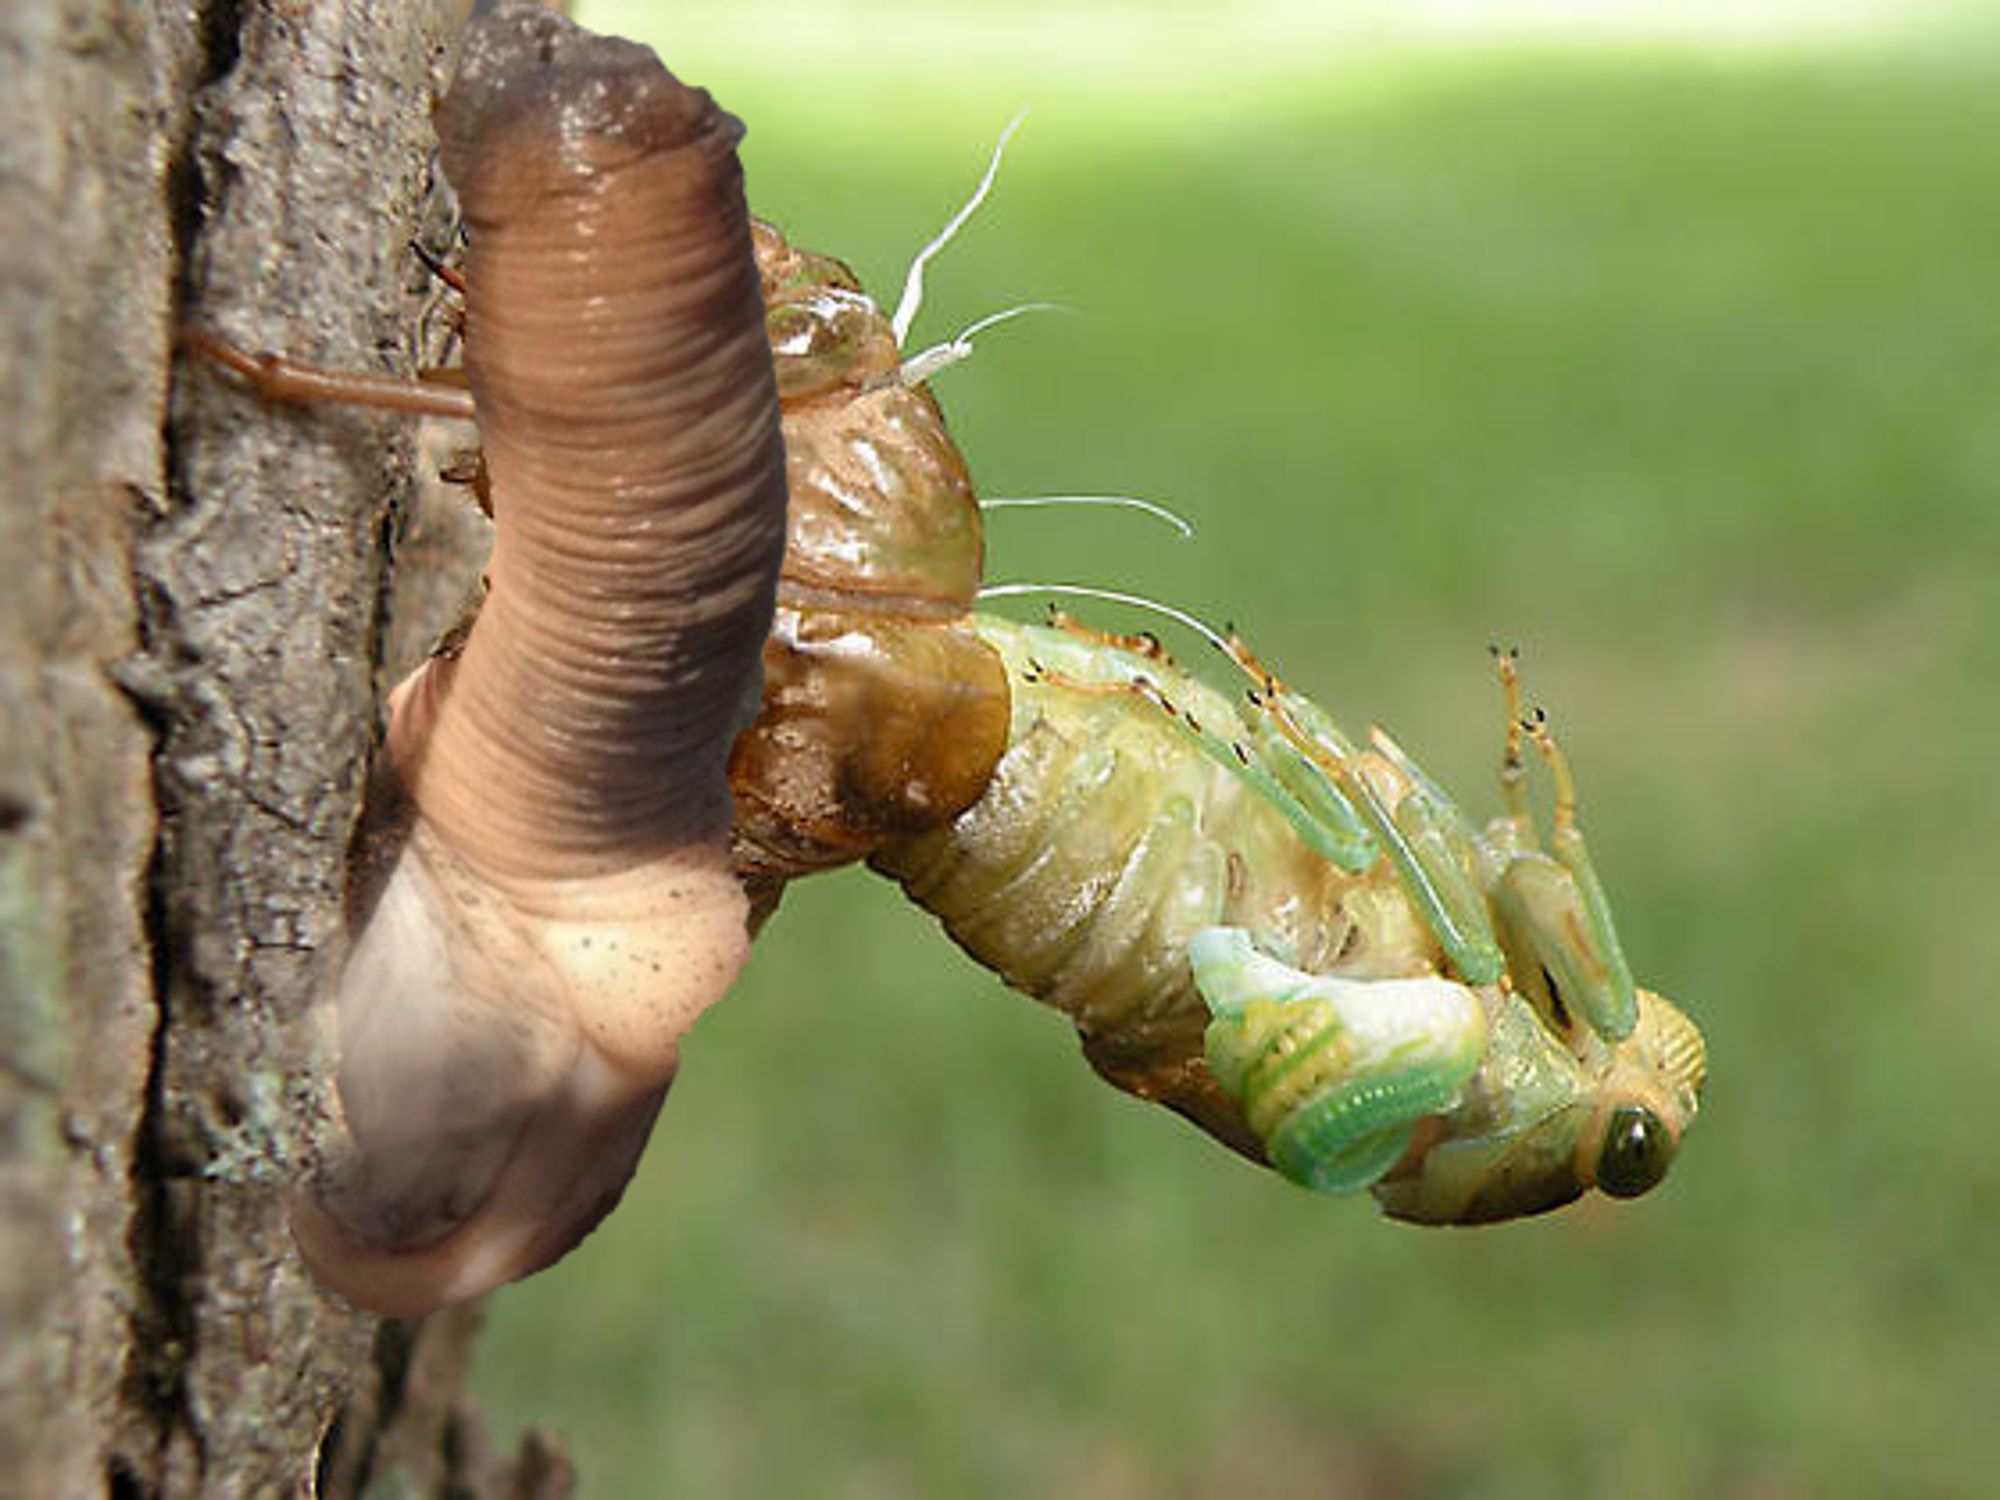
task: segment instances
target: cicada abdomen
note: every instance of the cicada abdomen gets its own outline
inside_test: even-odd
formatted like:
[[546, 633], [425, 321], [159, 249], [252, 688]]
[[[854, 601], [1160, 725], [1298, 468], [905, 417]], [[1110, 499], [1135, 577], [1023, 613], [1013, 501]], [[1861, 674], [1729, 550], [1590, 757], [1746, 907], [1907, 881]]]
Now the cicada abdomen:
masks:
[[1335, 1193], [1370, 1186], [1391, 1215], [1426, 1222], [1478, 1222], [1555, 1208], [1591, 1186], [1629, 1197], [1659, 1182], [1694, 1111], [1705, 1063], [1699, 1032], [1672, 1004], [1632, 985], [1576, 826], [1567, 768], [1543, 728], [1532, 730], [1559, 783], [1555, 828], [1546, 854], [1517, 795], [1521, 733], [1509, 734], [1510, 815], [1475, 833], [1440, 789], [1384, 735], [1357, 746], [1315, 705], [1281, 685], [1233, 641], [1223, 643], [1252, 680], [1245, 707], [1180, 669], [1148, 638], [1108, 637], [1067, 624], [1036, 628], [981, 614], [976, 628], [1004, 659], [1012, 692], [1009, 746], [983, 798], [950, 824], [883, 850], [872, 862], [936, 915], [972, 957], [1073, 1019], [1094, 1068], [1122, 1090], [1166, 1104], [1226, 1143], [1306, 1186]]
[[763, 656], [765, 684], [762, 712], [736, 742], [729, 769], [737, 804], [736, 859], [760, 917], [770, 911], [787, 879], [861, 859], [884, 845], [947, 822], [982, 795], [1007, 740], [1008, 686], [1000, 660], [970, 623], [983, 566], [983, 526], [966, 467], [929, 392], [900, 378], [901, 353], [889, 321], [840, 262], [795, 249], [771, 226], [759, 224], [755, 241], [783, 410], [790, 511], [777, 617]]

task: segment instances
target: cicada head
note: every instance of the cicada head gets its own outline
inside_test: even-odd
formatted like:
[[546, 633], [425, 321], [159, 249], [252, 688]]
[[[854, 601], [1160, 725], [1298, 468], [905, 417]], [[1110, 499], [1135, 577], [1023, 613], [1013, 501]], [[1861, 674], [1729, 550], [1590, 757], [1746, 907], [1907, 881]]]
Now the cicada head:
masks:
[[1397, 1166], [1374, 1190], [1389, 1216], [1424, 1223], [1475, 1224], [1535, 1214], [1565, 1205], [1593, 1187], [1617, 1199], [1641, 1196], [1664, 1180], [1697, 1109], [1706, 1063], [1704, 1042], [1694, 1023], [1671, 1002], [1648, 990], [1638, 989], [1636, 1025], [1624, 1039], [1578, 1058], [1518, 991], [1490, 991], [1487, 1055], [1455, 1107], [1434, 1119]]

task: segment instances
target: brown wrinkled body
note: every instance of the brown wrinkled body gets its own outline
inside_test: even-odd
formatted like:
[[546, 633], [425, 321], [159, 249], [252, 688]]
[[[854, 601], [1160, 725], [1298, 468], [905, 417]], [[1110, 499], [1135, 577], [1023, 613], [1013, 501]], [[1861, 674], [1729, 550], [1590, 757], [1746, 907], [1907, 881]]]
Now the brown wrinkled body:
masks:
[[338, 1054], [337, 1109], [318, 1176], [293, 1205], [294, 1233], [318, 1277], [361, 1305], [404, 1316], [477, 1294], [554, 1261], [591, 1229], [622, 1192], [677, 1065], [679, 1036], [729, 984], [747, 951], [747, 904], [728, 861], [727, 749], [749, 713], [784, 540], [785, 490], [775, 385], [735, 148], [742, 127], [633, 44], [595, 37], [518, 0], [475, 23], [439, 119], [444, 164], [469, 224], [465, 353], [497, 523], [488, 597], [458, 653], [434, 658], [397, 689], [356, 875], [354, 943], [328, 1012]]
[[733, 851], [759, 921], [775, 906], [785, 880], [862, 859], [888, 844], [947, 822], [981, 796], [1008, 741], [1009, 695], [1003, 664], [970, 626], [983, 563], [981, 519], [965, 465], [930, 394], [896, 379], [900, 355], [887, 320], [843, 264], [791, 248], [774, 228], [757, 225], [756, 247], [782, 404], [791, 513], [776, 616], [764, 653], [764, 710], [736, 742], [728, 768], [738, 810]]

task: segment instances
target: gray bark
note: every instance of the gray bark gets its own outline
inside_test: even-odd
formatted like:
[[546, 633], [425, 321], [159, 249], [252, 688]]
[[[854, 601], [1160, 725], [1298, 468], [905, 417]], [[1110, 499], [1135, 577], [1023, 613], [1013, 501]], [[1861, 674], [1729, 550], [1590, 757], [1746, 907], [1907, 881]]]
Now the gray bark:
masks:
[[[449, 239], [448, 199], [433, 181], [429, 112], [450, 64], [451, 19], [423, 6], [17, 0], [0, 11], [0, 896], [0, 1492], [38, 1495], [353, 1494], [393, 1472], [403, 1493], [559, 1494], [567, 1466], [545, 1444], [504, 1465], [485, 1452], [458, 1399], [474, 1314], [383, 1327], [313, 1287], [289, 1246], [282, 1207], [317, 1106], [306, 1010], [340, 944], [343, 867], [393, 662], [385, 607], [412, 486], [412, 433], [404, 422], [339, 409], [274, 410], [172, 355], [172, 329], [186, 322], [342, 369], [409, 371], [432, 288], [407, 246]], [[464, 580], [441, 570], [411, 595], [449, 613]]]

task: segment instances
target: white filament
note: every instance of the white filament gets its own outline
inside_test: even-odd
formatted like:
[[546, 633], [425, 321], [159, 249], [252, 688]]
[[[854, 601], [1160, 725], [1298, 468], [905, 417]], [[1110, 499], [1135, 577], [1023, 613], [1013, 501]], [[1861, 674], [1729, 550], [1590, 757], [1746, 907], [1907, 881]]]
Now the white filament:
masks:
[[1189, 612], [1142, 595], [1085, 585], [1020, 582], [989, 585], [978, 590], [980, 599], [1048, 595], [1087, 598], [1121, 604], [1153, 612], [1172, 620], [1193, 631], [1226, 655], [1234, 655], [1230, 643], [1223, 635]]
[[1027, 116], [1025, 107], [1004, 128], [994, 148], [985, 171], [973, 194], [937, 235], [918, 252], [908, 271], [897, 309], [892, 319], [892, 327], [899, 347], [905, 342], [922, 306], [924, 269], [930, 259], [945, 248], [983, 202], [993, 187], [1007, 145]]
[[985, 498], [978, 501], [981, 510], [995, 510], [1011, 508], [1050, 508], [1068, 506], [1130, 509], [1153, 517], [1172, 527], [1184, 541], [1194, 536], [1194, 526], [1168, 507], [1139, 497], [1119, 495], [1051, 495], [1049, 496]]
[[906, 386], [914, 386], [969, 357], [973, 353], [972, 336], [1025, 313], [1041, 311], [1056, 311], [1070, 313], [1076, 311], [1063, 304], [1041, 301], [1034, 301], [1013, 306], [979, 319], [945, 342], [928, 348], [905, 359], [898, 368], [897, 381]]

